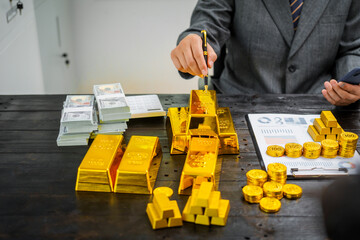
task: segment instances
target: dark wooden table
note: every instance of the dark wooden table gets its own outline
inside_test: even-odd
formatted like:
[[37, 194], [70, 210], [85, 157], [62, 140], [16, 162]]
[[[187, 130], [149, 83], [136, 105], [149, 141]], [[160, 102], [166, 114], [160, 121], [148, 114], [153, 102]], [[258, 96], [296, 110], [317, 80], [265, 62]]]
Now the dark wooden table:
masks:
[[[58, 134], [60, 114], [65, 95], [34, 95], [32, 96], [0, 96], [0, 239], [179, 239], [326, 239], [326, 234], [321, 203], [322, 191], [334, 180], [291, 180], [287, 182], [299, 184], [303, 189], [303, 197], [298, 200], [282, 199], [282, 209], [277, 214], [266, 214], [259, 210], [258, 205], [244, 202], [241, 190], [246, 184], [246, 171], [260, 167], [245, 119], [245, 113], [283, 113], [318, 114], [323, 110], [332, 110], [342, 127], [346, 130], [360, 134], [360, 115], [359, 106], [336, 108], [327, 103], [321, 96], [305, 95], [278, 95], [236, 96], [218, 95], [219, 106], [228, 106], [231, 110], [240, 144], [240, 155], [220, 155], [223, 160], [219, 189], [224, 199], [229, 199], [231, 204], [230, 213], [226, 227], [196, 225], [192, 223], [184, 223], [184, 227], [158, 230], [152, 230], [145, 211], [147, 203], [152, 200], [149, 195], [140, 195], [86, 192], [74, 192], [77, 169], [87, 150], [88, 146], [70, 147], [57, 147], [56, 140]], [[172, 199], [177, 199], [181, 211], [189, 197], [176, 195], [185, 155], [170, 156], [165, 127], [165, 118], [131, 119], [124, 137], [128, 141], [131, 135], [144, 135], [159, 136], [164, 154], [155, 186], [170, 186], [175, 193]], [[187, 106], [189, 95], [159, 95], [164, 108], [183, 106]]]

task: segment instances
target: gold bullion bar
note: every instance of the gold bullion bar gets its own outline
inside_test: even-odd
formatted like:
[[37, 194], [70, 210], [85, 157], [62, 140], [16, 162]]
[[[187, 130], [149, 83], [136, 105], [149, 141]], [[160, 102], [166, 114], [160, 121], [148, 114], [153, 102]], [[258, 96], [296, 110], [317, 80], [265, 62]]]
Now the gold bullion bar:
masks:
[[219, 133], [219, 124], [218, 117], [216, 113], [217, 107], [216, 93], [213, 89], [206, 92], [201, 90], [192, 90], [190, 96], [189, 110], [188, 123], [186, 132], [188, 135], [192, 134], [188, 131], [192, 131], [196, 129], [208, 130], [213, 131], [217, 136]]
[[336, 141], [337, 139], [337, 135], [335, 134], [327, 134], [325, 137], [325, 139], [329, 139], [334, 140]]
[[315, 118], [313, 124], [319, 134], [330, 134], [331, 131], [330, 128], [327, 128], [321, 119], [322, 118]]
[[114, 191], [118, 193], [152, 194], [161, 160], [162, 156], [162, 152], [158, 137], [146, 136], [132, 136], [129, 142], [121, 162], [117, 170], [117, 176]]
[[342, 129], [340, 125], [338, 124], [337, 123], [337, 127], [335, 127], [331, 128], [331, 134], [341, 134], [342, 133]]
[[219, 124], [219, 131], [220, 129], [219, 135], [220, 145], [219, 154], [238, 154], [239, 152], [239, 146], [237, 134], [235, 130], [234, 124], [232, 118], [230, 110], [228, 107], [222, 107], [217, 109], [217, 113]]
[[116, 176], [116, 170], [121, 160], [123, 153], [121, 145], [123, 139], [123, 135], [104, 135], [98, 134], [94, 140], [83, 159], [78, 169], [77, 179], [75, 189], [77, 191], [89, 191], [112, 192]]
[[[207, 177], [216, 187], [215, 178], [215, 172], [218, 154], [219, 138], [202, 138], [192, 137], [190, 142], [189, 150], [185, 162], [181, 176], [179, 185], [178, 194], [185, 194], [186, 187], [189, 190], [189, 182], [193, 183], [197, 176]], [[192, 177], [193, 181], [189, 181]]]
[[337, 127], [337, 121], [335, 117], [334, 116], [331, 111], [322, 111], [320, 116], [322, 120], [326, 127]]
[[320, 142], [325, 139], [325, 135], [320, 135], [317, 131], [313, 125], [309, 125], [309, 126], [307, 131], [312, 138], [315, 142]]
[[178, 108], [170, 108], [168, 109], [166, 125], [167, 130], [167, 134], [169, 141], [169, 145], [171, 146], [170, 150], [170, 154], [185, 154], [187, 151], [188, 147], [187, 130], [186, 132], [188, 118], [189, 108], [187, 107], [180, 107]]

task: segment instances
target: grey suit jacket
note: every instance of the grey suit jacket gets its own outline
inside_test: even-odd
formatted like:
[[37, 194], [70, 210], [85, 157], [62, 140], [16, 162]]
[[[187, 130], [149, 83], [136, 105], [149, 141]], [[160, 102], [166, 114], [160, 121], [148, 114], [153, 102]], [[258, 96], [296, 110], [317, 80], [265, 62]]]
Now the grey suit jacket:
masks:
[[360, 0], [305, 0], [296, 33], [293, 29], [289, 0], [199, 0], [192, 15], [190, 27], [179, 36], [178, 42], [191, 33], [200, 34], [201, 29], [207, 30], [209, 43], [218, 55], [225, 44], [227, 51], [224, 69], [220, 77], [214, 83], [220, 91], [231, 94], [246, 93], [320, 93], [324, 82], [333, 78], [338, 79], [354, 68], [360, 66]]

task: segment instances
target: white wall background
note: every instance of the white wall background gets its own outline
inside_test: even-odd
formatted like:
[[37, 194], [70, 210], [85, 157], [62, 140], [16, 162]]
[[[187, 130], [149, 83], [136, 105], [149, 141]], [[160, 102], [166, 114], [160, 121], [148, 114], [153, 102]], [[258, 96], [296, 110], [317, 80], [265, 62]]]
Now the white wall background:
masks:
[[[0, 0], [0, 94], [39, 94], [44, 93], [44, 86], [41, 69], [41, 64], [38, 41], [36, 23], [34, 13], [34, 6], [32, 0], [22, 0], [26, 8], [20, 16], [19, 14], [9, 23], [6, 22], [6, 13], [10, 8], [10, 4], [9, 0]], [[12, 4], [16, 4], [15, 0]]]
[[87, 93], [92, 91], [92, 85], [102, 83], [121, 82], [125, 93], [189, 93], [191, 89], [197, 89], [197, 78], [188, 81], [181, 79], [170, 58], [170, 52], [175, 46], [178, 35], [189, 26], [191, 13], [197, 1], [193, 0], [73, 0], [72, 12], [74, 39], [75, 64], [80, 93]]
[[[197, 0], [26, 0], [22, 0], [24, 7], [23, 13], [8, 24], [5, 17], [10, 5], [9, 0], [0, 0], [0, 94], [22, 94], [63, 93], [67, 94], [82, 93], [92, 93], [92, 86], [96, 84], [120, 82], [126, 93], [189, 93], [191, 89], [197, 89], [197, 77], [190, 80], [183, 80], [173, 65], [170, 56], [170, 52], [175, 46], [179, 33], [188, 27], [191, 14]], [[59, 14], [64, 9], [68, 9], [69, 13], [61, 14], [60, 19], [66, 19], [69, 34], [61, 37], [69, 41], [71, 78], [59, 54], [65, 49], [62, 45], [59, 50], [51, 49], [50, 39], [54, 42], [58, 35], [52, 37], [58, 30], [50, 30], [54, 24], [54, 14]], [[58, 72], [63, 68], [66, 72]], [[12, 0], [15, 5], [17, 0]]]

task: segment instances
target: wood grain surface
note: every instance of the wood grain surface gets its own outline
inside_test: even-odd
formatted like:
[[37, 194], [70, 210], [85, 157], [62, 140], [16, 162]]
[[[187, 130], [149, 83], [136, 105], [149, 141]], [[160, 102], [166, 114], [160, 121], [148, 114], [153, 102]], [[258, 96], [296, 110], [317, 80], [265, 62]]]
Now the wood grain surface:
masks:
[[[280, 211], [274, 215], [261, 212], [257, 204], [250, 204], [244, 201], [241, 190], [246, 184], [246, 171], [260, 167], [245, 119], [246, 113], [274, 113], [319, 114], [323, 110], [331, 110], [344, 130], [354, 132], [360, 135], [360, 109], [358, 104], [346, 107], [335, 107], [326, 102], [321, 96], [307, 95], [246, 95], [240, 96], [218, 95], [219, 106], [230, 108], [239, 140], [240, 148], [240, 155], [221, 155], [222, 165], [219, 189], [223, 198], [230, 200], [231, 209], [226, 227], [196, 225], [185, 222], [183, 227], [164, 229], [153, 231], [145, 211], [147, 203], [151, 201], [151, 195], [145, 195], [85, 192], [75, 192], [75, 185], [77, 169], [88, 148], [87, 146], [57, 147], [56, 143], [62, 106], [67, 95], [19, 95], [17, 96], [0, 96], [0, 239], [327, 239], [321, 204], [322, 191], [334, 180], [329, 179], [295, 180], [287, 181], [300, 185], [303, 189], [303, 197], [297, 200], [281, 200], [282, 206]], [[132, 135], [158, 136], [162, 147], [163, 157], [155, 186], [169, 186], [175, 191], [172, 200], [177, 200], [181, 211], [184, 207], [188, 197], [176, 194], [183, 165], [186, 155], [169, 155], [169, 145], [166, 133], [165, 117], [134, 119], [128, 123], [128, 129], [124, 135], [126, 143]], [[188, 106], [189, 95], [158, 95], [165, 110], [171, 107]]]

